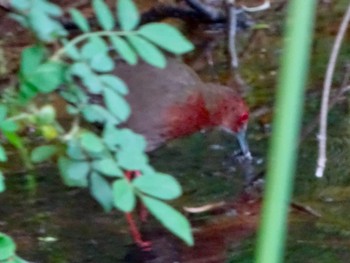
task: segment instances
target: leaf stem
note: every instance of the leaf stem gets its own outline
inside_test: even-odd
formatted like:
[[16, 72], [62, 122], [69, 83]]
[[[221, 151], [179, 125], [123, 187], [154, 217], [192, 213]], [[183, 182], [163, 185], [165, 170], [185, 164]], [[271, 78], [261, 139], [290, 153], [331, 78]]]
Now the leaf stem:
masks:
[[63, 136], [62, 139], [64, 141], [68, 141], [73, 138], [78, 131], [79, 131], [80, 127], [79, 122], [80, 124], [80, 119], [76, 117], [73, 121], [72, 127], [71, 128], [68, 132], [68, 133]]
[[89, 38], [96, 36], [105, 37], [118, 35], [116, 36], [122, 36], [133, 35], [137, 34], [137, 31], [130, 31], [124, 32], [126, 31], [121, 32], [109, 31], [99, 31], [97, 32], [85, 33], [85, 34], [77, 36], [70, 41], [64, 46], [55, 52], [51, 58], [53, 60], [60, 60], [60, 58], [65, 54], [66, 50], [72, 47]]
[[27, 113], [23, 113], [9, 118], [6, 119], [12, 121], [17, 121], [25, 119], [30, 117], [31, 115]]

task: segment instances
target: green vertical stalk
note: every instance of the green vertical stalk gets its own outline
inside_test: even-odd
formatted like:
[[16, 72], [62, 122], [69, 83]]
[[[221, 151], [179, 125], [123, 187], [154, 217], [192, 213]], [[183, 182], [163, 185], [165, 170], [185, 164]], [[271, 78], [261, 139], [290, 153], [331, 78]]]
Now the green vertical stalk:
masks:
[[316, 0], [290, 0], [286, 25], [284, 50], [278, 84], [277, 97], [273, 127], [273, 131], [268, 160], [267, 179], [259, 232], [256, 255], [256, 262], [261, 263], [273, 263], [282, 262], [286, 231], [286, 224], [290, 198], [292, 190], [299, 131], [302, 112], [306, 72], [307, 72], [310, 53], [310, 47], [312, 36], [315, 4]]

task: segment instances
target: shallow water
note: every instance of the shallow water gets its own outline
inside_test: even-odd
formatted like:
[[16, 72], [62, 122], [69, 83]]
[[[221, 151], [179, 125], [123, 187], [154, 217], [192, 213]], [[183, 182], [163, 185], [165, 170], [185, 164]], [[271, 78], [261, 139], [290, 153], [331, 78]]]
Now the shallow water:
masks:
[[[176, 141], [153, 154], [152, 161], [159, 170], [173, 174], [181, 181], [186, 194], [173, 204], [180, 209], [184, 206], [198, 206], [210, 203], [225, 201], [225, 207], [206, 213], [188, 215], [193, 226], [196, 243], [195, 248], [188, 248], [161, 227], [158, 222], [151, 219], [142, 228], [144, 237], [152, 241], [154, 250], [149, 253], [142, 252], [133, 244], [122, 214], [117, 212], [105, 214], [85, 190], [68, 189], [61, 184], [56, 170], [52, 168], [43, 168], [38, 171], [36, 191], [27, 189], [26, 177], [22, 174], [14, 174], [8, 177], [8, 189], [0, 198], [2, 205], [0, 209], [1, 218], [0, 229], [13, 236], [17, 243], [19, 255], [33, 262], [179, 262], [252, 262], [254, 243], [260, 205], [259, 195], [250, 196], [243, 194], [244, 174], [240, 168], [231, 164], [227, 158], [231, 152], [231, 144], [235, 143], [235, 139], [218, 132], [206, 135], [198, 134], [186, 139]], [[310, 137], [302, 144], [293, 200], [303, 208], [291, 208], [288, 240], [286, 255], [286, 262], [329, 262], [345, 262], [349, 255], [350, 216], [348, 212], [350, 208], [349, 172], [346, 166], [348, 162], [348, 144], [344, 143], [347, 137], [347, 133], [342, 122], [337, 122], [329, 132], [335, 136], [333, 145], [330, 149], [328, 170], [325, 178], [317, 179], [313, 176], [316, 147], [314, 138]], [[249, 139], [254, 156], [264, 156], [267, 138], [258, 133], [258, 128], [252, 123]], [[219, 150], [211, 148], [212, 144], [226, 146]], [[257, 172], [263, 169], [264, 164], [255, 166]], [[348, 110], [338, 111], [333, 114], [346, 114]]]

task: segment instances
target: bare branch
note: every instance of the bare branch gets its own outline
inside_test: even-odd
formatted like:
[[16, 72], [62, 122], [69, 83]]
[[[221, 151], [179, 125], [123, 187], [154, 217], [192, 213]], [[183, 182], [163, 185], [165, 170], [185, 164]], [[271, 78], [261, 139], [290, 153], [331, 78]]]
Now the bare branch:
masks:
[[323, 92], [320, 117], [320, 127], [318, 136], [319, 144], [319, 155], [317, 163], [316, 171], [315, 173], [316, 177], [322, 177], [324, 173], [327, 158], [326, 157], [327, 128], [327, 117], [330, 91], [335, 68], [337, 59], [342, 41], [346, 32], [350, 19], [350, 3], [348, 8], [341, 24], [333, 47], [328, 65], [324, 82]]

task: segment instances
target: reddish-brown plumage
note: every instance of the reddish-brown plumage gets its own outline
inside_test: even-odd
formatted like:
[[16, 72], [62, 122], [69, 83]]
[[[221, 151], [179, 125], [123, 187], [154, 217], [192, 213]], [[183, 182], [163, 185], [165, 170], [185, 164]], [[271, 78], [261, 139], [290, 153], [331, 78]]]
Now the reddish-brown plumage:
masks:
[[[244, 137], [248, 116], [248, 108], [242, 99], [230, 88], [222, 85], [203, 83], [192, 69], [175, 59], [170, 58], [166, 68], [162, 70], [143, 63], [133, 66], [122, 64], [117, 65], [115, 74], [125, 81], [130, 91], [127, 97], [132, 109], [132, 113], [125, 126], [145, 136], [147, 143], [147, 151], [154, 150], [169, 140], [188, 135], [209, 128], [218, 127], [235, 134], [240, 143], [243, 155], [250, 158], [250, 153]], [[150, 249], [150, 243], [143, 240], [131, 215], [127, 214], [127, 219], [132, 234], [136, 243], [144, 249]], [[125, 176], [131, 181], [131, 175], [128, 171]], [[141, 175], [136, 171], [137, 176]]]
[[175, 59], [169, 58], [167, 67], [163, 70], [141, 63], [135, 66], [122, 65], [117, 65], [116, 74], [125, 81], [129, 88], [130, 92], [127, 98], [132, 108], [132, 112], [131, 116], [127, 122], [126, 126], [145, 136], [148, 144], [147, 149], [149, 151], [153, 150], [160, 146], [169, 140], [189, 135], [204, 129], [218, 127], [235, 134], [240, 131], [244, 132], [248, 119], [248, 108], [242, 99], [231, 88], [217, 84], [203, 83], [192, 69]]

